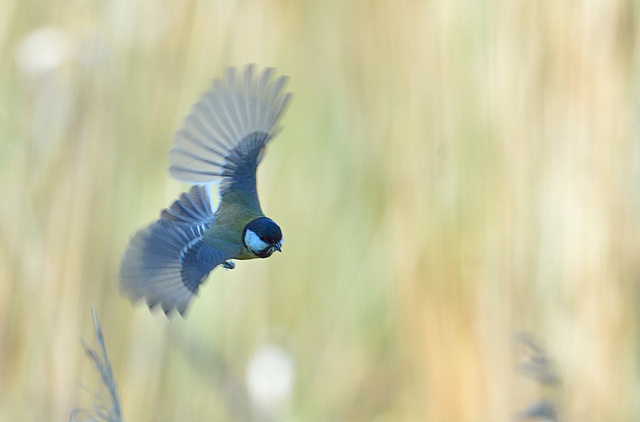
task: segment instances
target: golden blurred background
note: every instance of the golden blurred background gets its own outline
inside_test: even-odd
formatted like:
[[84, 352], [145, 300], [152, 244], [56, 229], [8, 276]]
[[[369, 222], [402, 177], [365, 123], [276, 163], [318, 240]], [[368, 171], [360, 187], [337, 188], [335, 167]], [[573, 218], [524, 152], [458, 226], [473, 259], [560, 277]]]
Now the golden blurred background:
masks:
[[[638, 119], [638, 3], [632, 0], [508, 1], [164, 1], [0, 0], [0, 421], [68, 420], [74, 408], [92, 408], [104, 397], [99, 377], [80, 340], [95, 348], [91, 305], [100, 318], [126, 421], [510, 421], [529, 417], [581, 421], [627, 421], [640, 419], [638, 309], [640, 269], [640, 151]], [[278, 74], [289, 75], [294, 99], [283, 120], [284, 130], [271, 145], [257, 175], [263, 210], [282, 226], [285, 236], [284, 252], [266, 260], [240, 262], [234, 271], [214, 270], [184, 320], [131, 304], [117, 293], [118, 263], [130, 236], [149, 223], [187, 187], [171, 179], [166, 169], [173, 134], [198, 97], [227, 66], [247, 63], [276, 67]]]

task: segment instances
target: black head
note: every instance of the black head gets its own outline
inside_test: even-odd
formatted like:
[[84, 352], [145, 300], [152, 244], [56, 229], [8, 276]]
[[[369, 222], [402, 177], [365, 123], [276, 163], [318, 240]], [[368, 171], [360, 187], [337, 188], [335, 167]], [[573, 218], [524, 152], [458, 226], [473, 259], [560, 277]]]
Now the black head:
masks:
[[249, 222], [245, 227], [243, 233], [243, 242], [245, 247], [254, 254], [261, 258], [266, 258], [272, 255], [276, 250], [281, 251], [283, 239], [282, 233], [280, 227], [272, 220], [266, 217], [259, 217]]

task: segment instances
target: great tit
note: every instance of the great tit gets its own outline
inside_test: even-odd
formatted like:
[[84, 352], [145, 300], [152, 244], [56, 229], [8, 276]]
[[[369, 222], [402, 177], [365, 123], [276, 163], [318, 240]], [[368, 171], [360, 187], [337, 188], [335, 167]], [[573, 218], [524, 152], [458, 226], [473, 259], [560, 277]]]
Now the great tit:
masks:
[[[144, 297], [149, 308], [159, 305], [166, 315], [175, 309], [182, 315], [210, 272], [219, 265], [227, 269], [235, 268], [233, 261], [268, 257], [282, 248], [283, 238], [280, 227], [262, 213], [256, 189], [256, 170], [266, 146], [280, 130], [277, 124], [293, 94], [284, 92], [288, 77], [273, 78], [273, 69], [269, 68], [257, 74], [251, 64], [239, 73], [235, 68], [228, 68], [224, 78], [214, 80], [211, 87], [192, 108], [181, 129], [176, 132], [173, 146], [169, 152], [170, 174], [178, 179], [195, 185], [169, 207], [162, 211], [159, 219], [132, 237], [122, 260], [119, 275], [119, 289], [134, 302]], [[215, 213], [210, 190], [212, 184], [218, 184], [219, 204]]]

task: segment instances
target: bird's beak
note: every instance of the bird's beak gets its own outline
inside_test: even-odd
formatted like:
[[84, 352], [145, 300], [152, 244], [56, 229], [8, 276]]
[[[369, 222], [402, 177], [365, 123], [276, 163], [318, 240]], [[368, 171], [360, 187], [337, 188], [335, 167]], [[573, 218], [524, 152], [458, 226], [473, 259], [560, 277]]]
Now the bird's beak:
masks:
[[274, 246], [277, 251], [282, 252], [282, 244], [281, 242], [277, 242]]

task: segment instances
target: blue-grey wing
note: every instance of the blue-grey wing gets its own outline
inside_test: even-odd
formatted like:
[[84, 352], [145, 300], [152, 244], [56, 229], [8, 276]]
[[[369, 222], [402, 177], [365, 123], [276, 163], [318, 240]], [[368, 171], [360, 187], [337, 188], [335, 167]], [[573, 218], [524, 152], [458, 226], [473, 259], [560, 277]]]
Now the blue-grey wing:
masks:
[[273, 69], [270, 68], [256, 74], [253, 66], [247, 66], [243, 72], [237, 73], [235, 68], [229, 68], [224, 78], [214, 80], [212, 86], [193, 107], [190, 113], [186, 118], [181, 129], [176, 132], [174, 140], [174, 147], [169, 151], [170, 173], [179, 180], [195, 184], [206, 184], [219, 183], [220, 195], [232, 189], [240, 189], [255, 196], [255, 170], [261, 159], [265, 146], [278, 132], [277, 124], [291, 97], [291, 93], [284, 93], [287, 77], [273, 78]]
[[179, 199], [161, 213], [161, 218], [136, 234], [131, 240], [126, 251], [120, 267], [119, 282], [120, 291], [134, 301], [144, 298], [149, 307], [160, 306], [166, 314], [175, 308], [181, 315], [185, 312], [191, 300], [197, 293], [199, 287], [216, 266], [231, 258], [230, 254], [207, 245], [202, 241], [203, 233], [214, 221], [209, 188], [205, 186], [195, 186], [187, 193], [183, 193]]
[[176, 201], [168, 208], [163, 210], [161, 214], [161, 219], [191, 225], [195, 224], [199, 225], [203, 223], [210, 226], [213, 220], [213, 204], [209, 188], [205, 186], [195, 186], [187, 193], [183, 193], [180, 198]]

